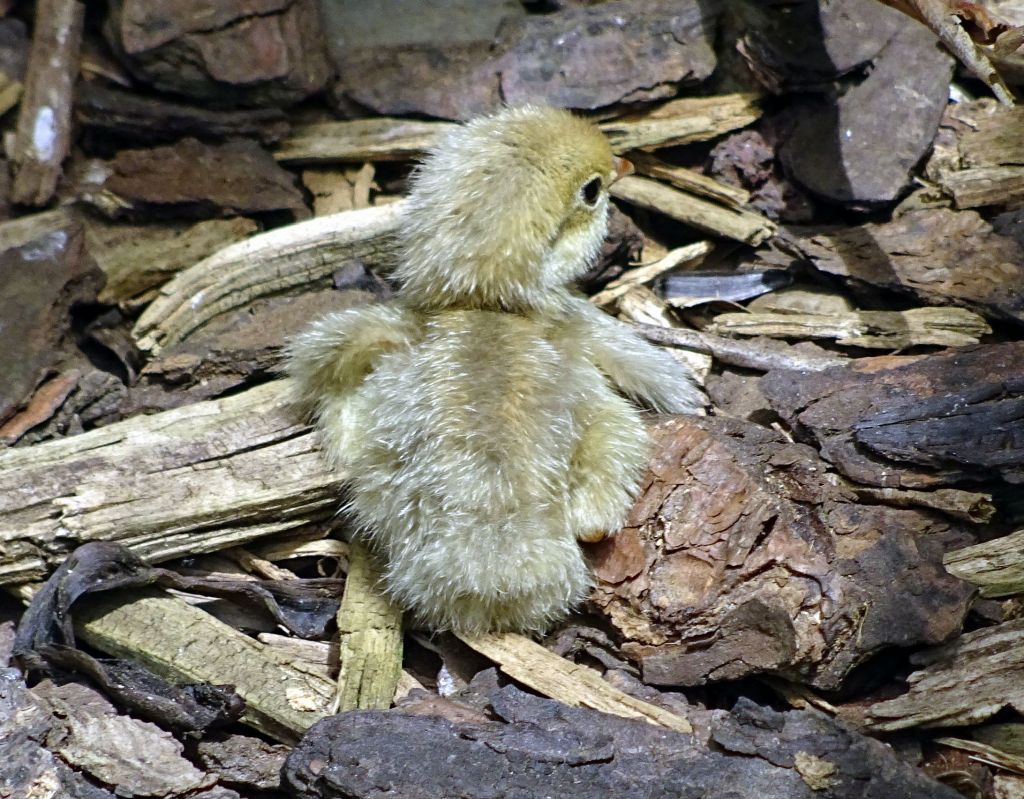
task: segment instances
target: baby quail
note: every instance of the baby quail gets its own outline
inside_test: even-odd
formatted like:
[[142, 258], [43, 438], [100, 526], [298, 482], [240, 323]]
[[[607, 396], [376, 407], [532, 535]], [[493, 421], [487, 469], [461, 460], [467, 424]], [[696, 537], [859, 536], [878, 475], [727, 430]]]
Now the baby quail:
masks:
[[624, 168], [596, 126], [563, 110], [527, 105], [479, 118], [452, 132], [429, 153], [414, 176], [401, 235], [398, 298], [388, 303], [329, 315], [315, 322], [289, 346], [289, 369], [299, 399], [313, 410], [329, 458], [351, 474], [351, 507], [364, 534], [384, 563], [384, 589], [426, 626], [466, 633], [543, 630], [585, 597], [592, 582], [578, 543], [614, 534], [622, 525], [648, 455], [648, 436], [632, 400], [669, 413], [692, 411], [701, 403], [682, 366], [574, 293], [569, 284], [592, 264], [606, 234], [609, 186]]

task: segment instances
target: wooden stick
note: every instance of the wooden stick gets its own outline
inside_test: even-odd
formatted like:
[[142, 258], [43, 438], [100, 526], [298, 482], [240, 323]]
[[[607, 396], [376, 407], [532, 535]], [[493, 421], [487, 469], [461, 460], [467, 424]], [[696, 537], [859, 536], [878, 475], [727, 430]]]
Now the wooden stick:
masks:
[[655, 343], [686, 348], [711, 355], [720, 361], [735, 366], [762, 371], [781, 369], [819, 371], [835, 366], [841, 366], [849, 363], [849, 358], [807, 354], [795, 351], [788, 345], [773, 347], [747, 342], [737, 341], [695, 331], [635, 323], [634, 327], [640, 335]]
[[37, 206], [45, 205], [54, 194], [64, 160], [70, 149], [74, 83], [77, 77], [85, 10], [84, 4], [73, 0], [39, 0], [36, 6], [34, 31], [12, 157], [14, 168], [12, 202]]
[[651, 155], [641, 152], [629, 152], [629, 159], [633, 164], [638, 174], [667, 182], [686, 192], [703, 197], [735, 209], [740, 209], [750, 201], [749, 192], [723, 183], [690, 169], [666, 163]]
[[402, 674], [402, 611], [380, 592], [380, 570], [365, 544], [357, 539], [351, 543], [348, 573], [342, 602], [337, 615], [340, 666], [333, 712], [361, 709], [387, 709], [391, 704]]

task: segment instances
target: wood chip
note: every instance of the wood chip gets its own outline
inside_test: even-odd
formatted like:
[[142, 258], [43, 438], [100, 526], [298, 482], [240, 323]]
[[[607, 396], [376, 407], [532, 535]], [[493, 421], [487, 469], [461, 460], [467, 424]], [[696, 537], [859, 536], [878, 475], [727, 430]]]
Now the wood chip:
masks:
[[562, 658], [524, 636], [512, 634], [489, 634], [478, 636], [459, 636], [468, 646], [497, 663], [506, 674], [542, 694], [574, 707], [585, 707], [623, 717], [641, 719], [679, 732], [690, 733], [694, 730], [688, 720], [676, 714], [624, 693], [605, 682], [597, 672]]
[[154, 591], [134, 592], [127, 601], [124, 594], [105, 594], [95, 599], [83, 600], [82, 607], [76, 610], [76, 631], [89, 644], [114, 656], [138, 661], [163, 678], [178, 683], [205, 682], [216, 684], [231, 684], [246, 703], [243, 721], [280, 741], [293, 743], [314, 723], [327, 715], [334, 688], [333, 683], [307, 671], [301, 670], [269, 648], [180, 599]]
[[629, 176], [616, 181], [610, 188], [611, 194], [616, 198], [640, 207], [663, 214], [707, 233], [733, 239], [753, 245], [760, 244], [775, 234], [777, 229], [773, 222], [753, 211], [728, 208], [707, 200], [690, 195], [648, 178]]
[[671, 250], [667, 255], [652, 263], [631, 269], [618, 278], [608, 283], [604, 289], [591, 297], [590, 301], [599, 306], [609, 305], [626, 293], [631, 287], [650, 283], [669, 271], [680, 268], [696, 268], [710, 255], [715, 247], [711, 242], [701, 241]]

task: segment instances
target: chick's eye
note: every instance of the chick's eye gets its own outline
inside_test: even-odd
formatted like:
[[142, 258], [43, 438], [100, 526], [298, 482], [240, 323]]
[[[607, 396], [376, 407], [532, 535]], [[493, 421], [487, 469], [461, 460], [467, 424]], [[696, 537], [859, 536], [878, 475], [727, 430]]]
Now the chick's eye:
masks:
[[594, 206], [598, 199], [602, 185], [601, 177], [595, 177], [582, 186], [581, 191], [581, 196], [584, 202], [589, 206]]

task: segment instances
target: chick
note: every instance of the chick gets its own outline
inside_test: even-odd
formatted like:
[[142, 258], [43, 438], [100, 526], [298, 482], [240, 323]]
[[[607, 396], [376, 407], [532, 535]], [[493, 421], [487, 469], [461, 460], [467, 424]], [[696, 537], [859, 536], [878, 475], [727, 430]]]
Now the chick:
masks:
[[325, 316], [290, 343], [288, 368], [300, 401], [312, 407], [328, 458], [351, 473], [351, 506], [363, 533], [384, 562], [384, 589], [426, 626], [466, 633], [543, 630], [585, 597], [592, 582], [577, 541], [595, 541], [620, 529], [648, 455], [648, 438], [634, 401], [667, 412], [691, 412], [701, 401], [681, 365], [575, 294], [569, 285], [593, 263], [607, 231], [608, 187], [625, 168], [595, 126], [562, 110], [527, 105], [476, 119], [451, 133], [429, 153], [414, 176], [400, 239], [399, 294], [391, 303]]

